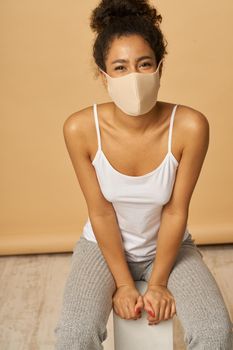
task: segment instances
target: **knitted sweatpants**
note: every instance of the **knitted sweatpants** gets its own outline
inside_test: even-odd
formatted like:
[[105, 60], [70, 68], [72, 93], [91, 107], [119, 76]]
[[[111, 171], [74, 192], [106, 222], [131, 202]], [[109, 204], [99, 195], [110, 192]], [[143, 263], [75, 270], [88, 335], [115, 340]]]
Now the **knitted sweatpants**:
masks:
[[[103, 342], [107, 337], [107, 323], [112, 307], [112, 296], [116, 288], [115, 281], [98, 245], [94, 242], [89, 241], [81, 236], [74, 246], [71, 262], [71, 268], [64, 289], [63, 300], [60, 317], [54, 330], [56, 341], [55, 350], [103, 350]], [[202, 255], [190, 234], [181, 246], [169, 277], [168, 287], [175, 299], [176, 305], [176, 314], [184, 329], [184, 340], [188, 350], [233, 350], [233, 345], [231, 320], [219, 288], [212, 274], [203, 260]], [[148, 282], [153, 266], [153, 259], [142, 262], [127, 262], [134, 280], [143, 280]]]

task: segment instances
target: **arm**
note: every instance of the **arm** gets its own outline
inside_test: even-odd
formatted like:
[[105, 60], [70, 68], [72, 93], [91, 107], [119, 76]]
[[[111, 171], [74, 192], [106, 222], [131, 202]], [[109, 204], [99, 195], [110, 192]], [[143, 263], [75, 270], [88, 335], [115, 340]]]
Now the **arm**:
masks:
[[169, 275], [174, 264], [180, 247], [187, 222], [190, 200], [201, 171], [202, 166], [208, 149], [209, 141], [209, 126], [207, 118], [198, 111], [190, 111], [189, 121], [186, 130], [183, 134], [185, 138], [181, 160], [177, 169], [176, 179], [171, 197], [169, 201], [163, 208], [161, 216], [161, 224], [158, 232], [156, 257], [150, 280], [148, 285], [156, 285], [160, 284], [166, 286], [168, 281]]
[[101, 192], [95, 170], [91, 162], [87, 149], [88, 142], [90, 142], [90, 137], [88, 140], [86, 131], [88, 120], [87, 111], [83, 110], [73, 114], [67, 118], [63, 126], [63, 132], [66, 145], [71, 161], [87, 204], [90, 219], [95, 235], [96, 239], [104, 257], [114, 277], [117, 287], [126, 284], [136, 287], [128, 267], [125, 256], [120, 230], [117, 221], [116, 214], [111, 202], [107, 201]]

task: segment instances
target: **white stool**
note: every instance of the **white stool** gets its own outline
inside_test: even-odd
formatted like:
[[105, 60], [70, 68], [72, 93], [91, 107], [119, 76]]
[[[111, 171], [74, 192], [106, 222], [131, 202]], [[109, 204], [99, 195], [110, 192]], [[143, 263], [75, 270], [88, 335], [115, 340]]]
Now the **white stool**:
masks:
[[[148, 313], [142, 309], [141, 312], [141, 318], [136, 320], [131, 320], [123, 319], [115, 313], [113, 309], [113, 317], [114, 339], [114, 349], [117, 350], [161, 350], [173, 350], [173, 323], [172, 319], [164, 320], [159, 323], [155, 325], [148, 325], [147, 317]], [[142, 294], [145, 292], [147, 286], [147, 282], [143, 281], [135, 281], [136, 286], [139, 292]]]

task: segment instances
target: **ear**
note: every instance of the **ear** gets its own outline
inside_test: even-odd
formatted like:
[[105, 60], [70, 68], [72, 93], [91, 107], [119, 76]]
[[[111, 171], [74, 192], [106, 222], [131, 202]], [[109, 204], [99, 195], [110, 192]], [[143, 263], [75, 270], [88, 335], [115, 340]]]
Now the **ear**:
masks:
[[160, 64], [159, 71], [159, 76], [161, 79], [162, 74], [163, 62]]
[[100, 70], [99, 69], [100, 76], [103, 83], [106, 88], [107, 86], [107, 79], [104, 73]]
[[160, 64], [159, 71], [160, 77], [161, 77], [163, 65], [164, 63], [164, 58], [163, 58], [161, 63]]
[[159, 76], [161, 79], [162, 73], [162, 66], [160, 66], [159, 71]]

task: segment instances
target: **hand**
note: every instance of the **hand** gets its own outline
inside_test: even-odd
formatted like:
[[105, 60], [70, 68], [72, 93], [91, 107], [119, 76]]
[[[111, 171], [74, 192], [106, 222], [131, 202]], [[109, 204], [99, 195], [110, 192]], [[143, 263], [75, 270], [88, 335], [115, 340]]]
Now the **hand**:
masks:
[[166, 320], [173, 317], [176, 313], [175, 300], [173, 296], [166, 286], [158, 285], [149, 285], [147, 290], [143, 296], [144, 308], [149, 314], [150, 316], [147, 317], [148, 323], [150, 325], [156, 324], [163, 320]]
[[122, 318], [127, 320], [132, 319], [136, 320], [141, 317], [141, 313], [139, 309], [143, 308], [143, 301], [142, 297], [136, 288], [136, 287], [128, 285], [125, 285], [118, 287], [113, 296], [113, 306], [114, 310], [116, 313], [118, 315]]

